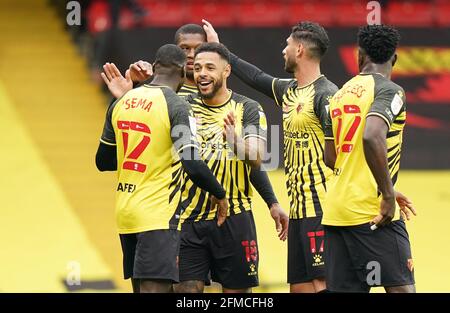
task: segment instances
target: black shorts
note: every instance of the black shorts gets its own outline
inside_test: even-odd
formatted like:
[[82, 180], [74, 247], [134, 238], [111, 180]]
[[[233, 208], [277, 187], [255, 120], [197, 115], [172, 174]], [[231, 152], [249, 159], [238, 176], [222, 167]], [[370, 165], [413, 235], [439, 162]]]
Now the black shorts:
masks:
[[151, 280], [154, 279], [169, 280], [175, 282], [179, 281], [178, 257], [179, 251], [180, 231], [169, 229], [167, 230], [155, 230], [138, 233], [128, 234], [120, 234], [120, 238], [123, 254], [123, 260], [124, 278], [143, 279]]
[[310, 282], [314, 279], [325, 278], [324, 247], [324, 231], [321, 222], [322, 216], [317, 217], [311, 217], [299, 219], [290, 219], [288, 231], [288, 283], [292, 284]]
[[414, 284], [414, 273], [409, 238], [404, 222], [400, 220], [391, 223], [374, 231], [370, 229], [370, 223], [354, 226], [339, 227], [335, 226], [325, 226], [326, 244], [325, 256], [327, 264], [326, 269], [327, 290], [339, 292], [369, 292], [371, 287], [379, 286], [390, 287]]
[[209, 282], [209, 272], [213, 281], [221, 283], [223, 287], [230, 289], [242, 289], [258, 286], [258, 265], [259, 259], [257, 243], [256, 230], [253, 215], [251, 211], [246, 211], [242, 213], [228, 217], [222, 226], [218, 227], [216, 220], [191, 222], [186, 222], [182, 225], [179, 262], [180, 270], [180, 282], [193, 280]]

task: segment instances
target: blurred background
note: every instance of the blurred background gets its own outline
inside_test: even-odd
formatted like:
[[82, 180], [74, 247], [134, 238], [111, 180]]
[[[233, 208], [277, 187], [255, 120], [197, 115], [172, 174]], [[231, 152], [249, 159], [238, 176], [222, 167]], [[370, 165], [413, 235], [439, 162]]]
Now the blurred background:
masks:
[[[0, 292], [130, 292], [130, 285], [122, 279], [122, 256], [115, 225], [114, 208], [115, 173], [100, 173], [95, 169], [94, 158], [102, 128], [107, 105], [111, 99], [99, 75], [104, 62], [114, 62], [122, 72], [133, 62], [141, 59], [151, 62], [158, 47], [173, 40], [175, 29], [186, 23], [200, 23], [204, 17], [216, 27], [222, 41], [231, 51], [277, 77], [288, 77], [283, 68], [282, 49], [293, 25], [302, 20], [317, 21], [327, 29], [332, 44], [322, 64], [322, 72], [340, 87], [352, 76], [357, 74], [356, 45], [357, 27], [367, 23], [367, 1], [336, 0], [332, 1], [268, 0], [217, 1], [213, 0], [110, 0], [76, 1], [80, 6], [79, 25], [68, 25], [68, 16], [76, 6], [66, 7], [69, 1], [51, 0], [0, 0], [0, 7], [0, 190], [1, 197], [0, 208]], [[447, 265], [450, 259], [450, 236], [446, 223], [450, 218], [450, 14], [450, 0], [419, 1], [381, 0], [381, 22], [398, 26], [402, 37], [393, 79], [406, 90], [408, 111], [398, 189], [412, 199], [419, 215], [408, 223], [414, 258], [417, 288], [418, 292], [450, 292], [450, 270]], [[261, 199], [257, 197], [254, 207], [260, 252], [260, 286], [255, 292], [287, 292], [286, 275], [286, 243], [278, 241], [272, 219]], [[232, 76], [229, 87], [264, 104], [270, 125], [281, 125], [281, 114], [271, 100], [247, 87]], [[279, 169], [269, 173], [280, 203], [288, 212], [288, 203], [281, 163]], [[207, 291], [217, 291], [217, 285]]]

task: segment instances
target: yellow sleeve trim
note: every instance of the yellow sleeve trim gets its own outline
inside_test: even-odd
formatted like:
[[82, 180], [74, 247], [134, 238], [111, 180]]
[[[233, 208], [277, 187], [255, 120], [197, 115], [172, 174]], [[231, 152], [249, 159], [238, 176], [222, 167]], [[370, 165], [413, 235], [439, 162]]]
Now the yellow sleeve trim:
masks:
[[100, 142], [104, 144], [112, 146], [116, 146], [116, 143], [111, 143], [106, 141], [101, 138], [100, 137]]
[[375, 112], [370, 112], [366, 115], [366, 119], [369, 116], [377, 116], [383, 119], [386, 123], [389, 129], [391, 125], [388, 119], [383, 115], [379, 113]]
[[199, 149], [199, 147], [197, 145], [193, 144], [190, 144], [183, 146], [179, 149], [178, 148], [177, 153], [179, 153], [186, 148], [191, 147], [195, 147], [193, 148]]
[[264, 140], [265, 141], [266, 141], [268, 140], [264, 137], [259, 135], [253, 134], [249, 134], [243, 137], [244, 140], [250, 137], [253, 137]]
[[275, 77], [272, 81], [272, 92], [274, 96], [275, 101], [277, 105], [277, 106], [281, 107], [282, 106], [278, 103], [277, 96], [275, 93], [274, 86], [275, 88], [275, 82], [276, 78]]

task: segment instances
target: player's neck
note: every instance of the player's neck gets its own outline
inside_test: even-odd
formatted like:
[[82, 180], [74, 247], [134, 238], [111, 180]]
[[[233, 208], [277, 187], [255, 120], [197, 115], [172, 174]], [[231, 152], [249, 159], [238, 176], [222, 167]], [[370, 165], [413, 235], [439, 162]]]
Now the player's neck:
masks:
[[297, 85], [300, 87], [306, 86], [310, 84], [316, 80], [322, 75], [320, 69], [320, 63], [314, 62], [305, 62], [305, 63], [298, 67], [294, 74], [295, 77], [297, 81]]
[[151, 84], [156, 85], [162, 86], [166, 86], [170, 88], [175, 91], [177, 89], [179, 81], [172, 80], [167, 78], [168, 77], [161, 76], [157, 75], [159, 76], [155, 76], [151, 83]]
[[186, 76], [184, 83], [184, 85], [186, 85], [190, 87], [194, 87], [197, 88], [197, 86], [194, 80], [187, 77]]
[[390, 80], [391, 78], [392, 67], [387, 64], [382, 64], [366, 63], [368, 64], [364, 65], [360, 72], [362, 73], [360, 74], [379, 74]]
[[229, 99], [231, 95], [231, 90], [227, 89], [225, 83], [217, 92], [212, 98], [208, 99], [202, 99], [202, 101], [206, 104], [210, 106], [220, 106], [227, 102]]

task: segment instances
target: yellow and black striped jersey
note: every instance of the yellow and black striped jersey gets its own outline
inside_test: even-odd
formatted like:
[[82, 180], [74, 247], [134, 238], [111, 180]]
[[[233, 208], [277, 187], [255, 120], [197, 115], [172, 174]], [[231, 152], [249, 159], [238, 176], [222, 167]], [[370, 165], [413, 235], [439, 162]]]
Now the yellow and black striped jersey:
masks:
[[[345, 226], [358, 225], [370, 222], [375, 216], [379, 214], [381, 197], [378, 191], [377, 184], [366, 161], [363, 146], [363, 136], [367, 116], [378, 116], [386, 122], [389, 128], [386, 141], [388, 165], [392, 181], [395, 185], [399, 171], [403, 130], [406, 118], [405, 94], [402, 88], [380, 74], [360, 74], [351, 79], [335, 94], [330, 103], [330, 115], [335, 146], [337, 156], [334, 173], [335, 177], [331, 180], [326, 199], [326, 210], [323, 217], [322, 223], [326, 225]], [[397, 204], [394, 220], [400, 218], [400, 211]]]
[[196, 86], [192, 86], [185, 84], [183, 84], [183, 85], [180, 89], [177, 94], [182, 97], [185, 97], [191, 94], [195, 94], [199, 91], [198, 90]]
[[324, 130], [327, 119], [327, 111], [329, 100], [339, 88], [322, 75], [317, 79], [305, 87], [299, 87], [296, 79], [272, 79], [272, 92], [278, 106], [282, 107], [283, 115], [284, 141], [284, 158], [286, 185], [290, 202], [290, 219], [297, 219], [309, 217], [322, 216], [323, 203], [327, 186], [327, 181], [333, 173], [324, 163], [323, 157], [324, 147]]
[[[223, 138], [224, 118], [230, 112], [234, 112], [236, 119], [236, 130], [244, 139], [253, 136], [266, 140], [267, 123], [263, 110], [258, 103], [244, 96], [231, 92], [229, 99], [223, 104], [216, 106], [210, 106], [204, 103], [198, 94], [191, 94], [186, 99], [191, 105], [196, 122], [196, 137], [200, 147], [200, 155], [214, 174], [226, 191], [226, 195], [229, 201], [229, 215], [234, 215], [251, 209], [251, 205], [253, 193], [250, 181], [250, 166], [237, 158], [232, 151], [228, 144]], [[183, 211], [182, 222], [189, 221], [210, 220], [215, 217], [216, 211], [210, 208], [209, 194], [195, 185], [187, 177], [182, 188], [182, 199], [181, 206]]]
[[[179, 206], [182, 177], [181, 162], [177, 153], [183, 149], [190, 146], [198, 147], [192, 132], [195, 127], [189, 105], [166, 86], [144, 85], [126, 93], [123, 97], [111, 104], [108, 110], [101, 140], [104, 144], [117, 145], [117, 163], [118, 185], [116, 192], [116, 217], [119, 234], [134, 233], [159, 229], [179, 229], [180, 210]], [[182, 134], [180, 126], [185, 130]]]

